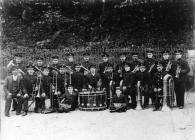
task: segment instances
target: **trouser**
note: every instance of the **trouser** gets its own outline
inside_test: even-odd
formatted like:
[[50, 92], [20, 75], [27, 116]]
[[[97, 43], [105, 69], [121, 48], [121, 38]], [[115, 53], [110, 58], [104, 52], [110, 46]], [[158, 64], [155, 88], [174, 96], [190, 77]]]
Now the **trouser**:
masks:
[[183, 82], [179, 82], [176, 80], [175, 79], [175, 83], [174, 90], [175, 88], [176, 98], [177, 106], [179, 107], [183, 106], [182, 107], [184, 106], [184, 101], [185, 87], [185, 83]]
[[15, 98], [13, 98], [12, 101], [13, 101], [12, 106], [12, 108], [15, 112], [17, 107], [17, 102]]
[[8, 96], [6, 97], [5, 106], [5, 115], [9, 115], [10, 109], [11, 107], [12, 99], [15, 100], [16, 113], [18, 114], [21, 113], [22, 109], [23, 106], [23, 111], [26, 112], [28, 112], [28, 98], [24, 98], [21, 96], [15, 96], [11, 95], [13, 96]]
[[45, 97], [35, 97], [35, 112], [38, 112], [38, 109], [44, 110], [45, 108]]
[[156, 91], [155, 95], [155, 99], [154, 104], [155, 109], [159, 109], [160, 107], [161, 106], [162, 106], [163, 97], [163, 93], [161, 92], [157, 93]]
[[153, 105], [155, 101], [155, 99], [154, 92], [152, 87], [149, 87], [148, 92], [147, 91], [144, 97], [144, 105], [145, 107], [149, 105], [149, 99], [151, 99], [152, 103]]
[[136, 98], [136, 88], [132, 87], [134, 88], [128, 88], [123, 92], [126, 97], [128, 101], [129, 104], [130, 99], [128, 97], [130, 94], [131, 100], [131, 106], [132, 108], [136, 108], [137, 103]]

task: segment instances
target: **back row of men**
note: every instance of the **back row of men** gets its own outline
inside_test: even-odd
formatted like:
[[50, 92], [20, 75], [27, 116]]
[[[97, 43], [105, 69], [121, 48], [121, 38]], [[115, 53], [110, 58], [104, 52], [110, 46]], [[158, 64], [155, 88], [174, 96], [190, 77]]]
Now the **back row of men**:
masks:
[[[84, 60], [82, 64], [74, 62], [74, 55], [70, 53], [67, 57], [69, 61], [65, 64], [59, 64], [59, 56], [52, 56], [52, 63], [46, 66], [42, 57], [37, 57], [35, 64], [32, 63], [25, 67], [22, 63], [22, 58], [21, 54], [16, 54], [14, 60], [10, 61], [7, 66], [9, 73], [11, 70], [12, 75], [7, 77], [4, 87], [6, 97], [5, 114], [8, 117], [12, 101], [13, 99], [13, 110], [16, 110], [16, 114], [19, 115], [23, 109], [24, 115], [27, 115], [28, 109], [28, 99], [33, 96], [32, 93], [37, 92], [35, 100], [35, 112], [39, 112], [40, 109], [45, 111], [45, 97], [52, 97], [51, 106], [53, 110], [59, 109], [58, 98], [60, 96], [68, 97], [66, 89], [73, 89], [74, 93], [71, 101], [71, 110], [74, 110], [78, 105], [78, 92], [89, 90], [105, 90], [107, 94], [107, 106], [110, 107], [110, 81], [112, 81], [113, 93], [115, 93], [116, 87], [120, 87], [123, 94], [127, 99], [127, 108], [136, 108], [137, 103], [136, 99], [137, 91], [136, 89], [137, 81], [141, 82], [142, 91], [144, 96], [144, 100], [143, 107], [146, 108], [149, 106], [149, 98], [154, 106], [154, 110], [159, 110], [162, 101], [156, 100], [157, 91], [161, 95], [163, 91], [163, 78], [165, 74], [170, 74], [174, 80], [177, 105], [181, 110], [184, 106], [185, 83], [186, 75], [190, 70], [187, 62], [181, 58], [183, 53], [181, 50], [175, 51], [175, 60], [170, 60], [170, 53], [167, 51], [162, 51], [163, 57], [160, 61], [153, 58], [153, 50], [147, 50], [145, 60], [139, 59], [138, 53], [132, 53], [132, 61], [128, 62], [126, 61], [127, 54], [124, 53], [120, 54], [120, 62], [115, 66], [110, 62], [108, 53], [102, 54], [102, 61], [98, 67], [90, 62], [90, 54], [87, 53], [83, 54]], [[56, 96], [51, 95], [51, 88]], [[13, 70], [17, 70], [15, 74]]]

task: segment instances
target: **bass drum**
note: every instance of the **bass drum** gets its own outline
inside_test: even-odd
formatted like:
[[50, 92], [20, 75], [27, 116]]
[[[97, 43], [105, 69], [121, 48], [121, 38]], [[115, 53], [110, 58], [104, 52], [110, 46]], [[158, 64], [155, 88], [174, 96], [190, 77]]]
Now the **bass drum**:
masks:
[[107, 108], [106, 103], [106, 95], [105, 91], [95, 91], [89, 92], [91, 91], [87, 91], [83, 92], [79, 92], [79, 96], [78, 100], [79, 104], [79, 109], [83, 111], [98, 111], [105, 110]]

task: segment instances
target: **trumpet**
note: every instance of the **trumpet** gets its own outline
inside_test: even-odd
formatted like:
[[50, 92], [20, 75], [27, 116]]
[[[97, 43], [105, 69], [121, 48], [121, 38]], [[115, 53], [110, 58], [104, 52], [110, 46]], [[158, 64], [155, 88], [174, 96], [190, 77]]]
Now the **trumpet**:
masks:
[[139, 65], [136, 65], [133, 71], [131, 72], [134, 73], [139, 70]]
[[141, 104], [141, 100], [142, 102], [141, 98], [140, 87], [140, 81], [138, 81], [137, 84], [137, 103], [136, 110], [141, 110], [142, 109]]
[[156, 64], [152, 64], [149, 69], [148, 72], [151, 72], [155, 65]]
[[168, 71], [170, 70], [172, 65], [171, 61], [169, 61], [166, 67], [165, 71], [169, 72]]
[[89, 70], [85, 67], [82, 65], [79, 66], [82, 68], [89, 73], [90, 73], [90, 70]]
[[40, 96], [41, 83], [41, 77], [37, 76], [37, 79], [35, 88], [39, 88], [37, 89], [37, 93], [36, 97], [39, 98], [40, 98], [41, 94]]
[[174, 77], [179, 78], [179, 75], [181, 71], [181, 67], [178, 65], [177, 64], [176, 75], [176, 76]]

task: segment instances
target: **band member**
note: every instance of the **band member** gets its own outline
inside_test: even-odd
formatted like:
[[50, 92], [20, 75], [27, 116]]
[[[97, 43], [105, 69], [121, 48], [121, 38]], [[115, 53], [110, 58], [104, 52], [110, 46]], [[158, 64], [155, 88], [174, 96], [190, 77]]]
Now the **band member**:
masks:
[[150, 82], [151, 77], [150, 79], [150, 73], [146, 72], [146, 68], [144, 64], [142, 63], [139, 68], [141, 70], [137, 73], [137, 77], [136, 75], [138, 81], [140, 81], [140, 91], [141, 97], [144, 96], [144, 99], [143, 108], [146, 106], [147, 102], [146, 98], [147, 99], [149, 98], [148, 95], [149, 97], [148, 92], [148, 85], [151, 81]]
[[179, 109], [183, 109], [184, 105], [184, 100], [185, 86], [186, 76], [187, 74], [190, 70], [188, 63], [184, 60], [182, 59], [182, 55], [183, 51], [181, 50], [177, 50], [179, 51], [175, 51], [175, 62], [173, 64], [173, 68], [174, 72], [175, 72], [173, 76], [174, 76], [174, 86], [176, 95], [177, 107], [179, 107]]
[[[52, 67], [58, 69], [59, 69], [60, 66], [59, 61], [59, 56], [55, 55], [53, 56], [52, 57], [52, 63], [48, 66], [52, 68]], [[54, 70], [53, 68], [52, 70]]]
[[14, 107], [15, 107], [16, 111], [16, 115], [20, 115], [22, 108], [22, 104], [23, 100], [22, 95], [22, 86], [21, 77], [18, 76], [18, 71], [16, 66], [12, 66], [11, 70], [12, 74], [12, 75], [6, 77], [5, 82], [3, 87], [5, 94], [5, 116], [8, 117], [10, 116], [10, 111], [12, 99], [17, 101], [14, 103], [16, 103]]
[[83, 75], [87, 75], [89, 72], [89, 70], [92, 64], [89, 60], [90, 60], [90, 54], [88, 53], [84, 53], [83, 56], [84, 61], [82, 63], [81, 72], [85, 74]]
[[65, 93], [66, 94], [64, 94], [60, 97], [60, 101], [58, 111], [60, 113], [64, 112], [66, 113], [72, 111], [76, 109], [77, 101], [77, 94], [73, 89], [73, 87], [69, 85]]
[[75, 64], [75, 71], [72, 75], [72, 85], [75, 91], [79, 92], [83, 90], [81, 89], [86, 89], [86, 83], [84, 83], [84, 77], [83, 73], [80, 72], [81, 69], [80, 64]]
[[121, 53], [120, 56], [120, 61], [117, 65], [115, 69], [117, 76], [118, 74], [119, 80], [118, 78], [117, 83], [121, 83], [119, 82], [123, 79], [125, 71], [124, 66], [127, 62], [128, 63], [126, 60], [126, 53]]
[[74, 58], [74, 54], [72, 53], [71, 53], [67, 54], [68, 63], [67, 61], [66, 65], [72, 70], [74, 70], [76, 62], [75, 62]]
[[154, 103], [154, 110], [152, 111], [156, 111], [158, 110], [162, 107], [163, 95], [163, 79], [166, 73], [163, 71], [163, 65], [159, 62], [157, 65], [157, 71], [154, 75], [153, 79], [154, 89], [155, 102]]
[[36, 58], [36, 64], [35, 65], [38, 69], [43, 70], [43, 57], [39, 56], [37, 57]]
[[104, 53], [103, 52], [102, 57], [103, 62], [99, 64], [99, 72], [101, 76], [106, 72], [108, 64], [109, 65], [111, 65], [111, 62], [110, 64], [108, 57], [110, 56], [108, 54]]
[[97, 90], [99, 88], [100, 90], [102, 82], [101, 80], [101, 77], [99, 73], [98, 74], [96, 68], [93, 64], [90, 68], [90, 72], [87, 76], [87, 79], [88, 89], [93, 89]]
[[151, 49], [149, 49], [146, 51], [147, 55], [145, 60], [144, 61], [144, 65], [146, 66], [146, 70], [149, 74], [150, 72], [150, 77], [151, 77], [150, 81], [151, 81], [148, 86], [148, 95], [149, 95], [147, 99], [146, 97], [145, 107], [147, 108], [149, 104], [149, 97], [151, 100], [153, 105], [154, 103], [154, 101], [155, 99], [153, 95], [154, 95], [153, 90], [152, 86], [153, 87], [152, 83], [153, 83], [152, 79], [153, 80], [152, 78], [157, 69], [156, 70], [156, 65], [157, 61], [153, 58], [153, 50]]
[[[27, 68], [27, 73], [24, 77], [23, 82], [23, 86], [25, 93], [29, 96], [27, 97], [32, 97], [33, 99], [34, 102], [35, 100], [35, 113], [37, 108], [38, 109], [39, 100], [38, 97], [35, 97], [39, 95], [37, 94], [41, 94], [40, 91], [40, 86], [42, 85], [39, 85], [40, 80], [37, 79], [40, 77], [36, 77], [35, 73], [34, 72], [34, 67], [32, 65], [28, 65]], [[27, 101], [27, 108], [25, 112], [27, 115], [28, 107], [28, 99], [26, 99]]]
[[171, 59], [170, 60], [170, 56], [169, 51], [165, 50], [162, 52], [163, 56], [163, 60], [161, 62], [163, 66], [163, 71], [165, 71], [167, 73], [172, 75], [173, 73], [172, 67], [171, 67], [173, 63]]
[[132, 61], [130, 62], [130, 66], [132, 70], [137, 69], [137, 67], [139, 67], [142, 62], [143, 64], [143, 60], [139, 59], [138, 54], [139, 53], [135, 52], [133, 53], [132, 54]]
[[117, 87], [116, 89], [116, 93], [111, 100], [111, 105], [109, 109], [110, 109], [110, 112], [126, 112], [127, 108], [126, 109], [128, 101], [125, 95], [123, 95], [121, 90], [120, 87]]
[[131, 99], [131, 103], [130, 107], [129, 105], [127, 106], [133, 109], [135, 109], [137, 104], [136, 99], [136, 91], [137, 93], [136, 86], [137, 82], [136, 77], [136, 73], [134, 73], [132, 72], [129, 64], [126, 64], [125, 67], [125, 75], [124, 77], [122, 87], [123, 85], [123, 92], [126, 97], [127, 97], [128, 101], [129, 104], [129, 100], [128, 98], [130, 95]]
[[14, 59], [9, 62], [7, 66], [8, 71], [8, 75], [13, 73], [11, 73], [11, 68], [14, 66], [16, 66], [18, 70], [18, 74], [20, 75], [24, 75], [25, 73], [25, 66], [23, 65], [23, 61], [22, 54], [20, 53], [18, 53], [14, 55]]

